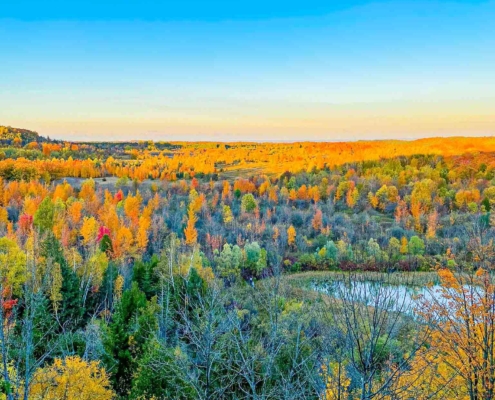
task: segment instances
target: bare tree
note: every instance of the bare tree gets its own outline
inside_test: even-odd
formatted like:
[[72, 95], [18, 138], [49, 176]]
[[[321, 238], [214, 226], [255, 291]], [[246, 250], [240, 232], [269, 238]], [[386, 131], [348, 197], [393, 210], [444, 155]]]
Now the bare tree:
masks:
[[[350, 273], [344, 281], [337, 281], [334, 285], [334, 293], [330, 301], [332, 306], [330, 310], [335, 326], [342, 332], [350, 368], [355, 377], [356, 385], [361, 400], [393, 398], [401, 391], [400, 385], [397, 384], [402, 374], [408, 370], [410, 362], [420, 348], [424, 346], [431, 332], [426, 321], [421, 324], [427, 329], [413, 329], [415, 304], [410, 294], [405, 286], [393, 286], [386, 277], [383, 282], [367, 282]], [[396, 341], [401, 335], [408, 335], [408, 352], [401, 352], [401, 356], [394, 356], [393, 348]]]

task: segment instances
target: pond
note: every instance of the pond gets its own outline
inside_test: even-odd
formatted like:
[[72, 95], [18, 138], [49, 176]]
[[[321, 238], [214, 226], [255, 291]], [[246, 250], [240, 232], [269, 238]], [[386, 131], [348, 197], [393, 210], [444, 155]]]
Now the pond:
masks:
[[311, 286], [313, 290], [326, 294], [332, 297], [346, 301], [353, 301], [362, 303], [370, 306], [383, 308], [389, 311], [396, 311], [414, 314], [424, 302], [435, 302], [440, 304], [447, 305], [448, 300], [442, 296], [440, 284], [427, 287], [418, 287], [407, 285], [389, 284], [384, 282], [353, 280], [348, 281], [336, 280], [331, 281], [314, 281]]

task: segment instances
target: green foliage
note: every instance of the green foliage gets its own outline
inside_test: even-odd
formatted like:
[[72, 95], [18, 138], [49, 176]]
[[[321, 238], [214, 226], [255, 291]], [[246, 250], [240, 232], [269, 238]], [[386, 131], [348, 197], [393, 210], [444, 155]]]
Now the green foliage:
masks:
[[115, 285], [115, 281], [118, 275], [118, 269], [113, 261], [110, 261], [107, 268], [104, 273], [102, 283], [96, 296], [94, 296], [94, 302], [99, 305], [105, 307], [105, 309], [113, 309], [114, 291]]
[[484, 206], [485, 210], [485, 212], [489, 212], [491, 211], [491, 207], [490, 200], [486, 197], [485, 197], [482, 202], [482, 206]]
[[51, 262], [59, 265], [62, 277], [62, 283], [60, 291], [61, 297], [61, 306], [58, 312], [58, 318], [65, 327], [82, 327], [84, 322], [83, 318], [85, 310], [82, 304], [82, 298], [80, 290], [80, 280], [74, 271], [69, 267], [62, 250], [60, 243], [51, 232], [46, 238], [41, 245], [41, 255]]
[[423, 255], [425, 250], [425, 244], [423, 240], [417, 236], [412, 236], [409, 242], [408, 249], [409, 247], [409, 253], [416, 256], [421, 255]]
[[400, 255], [400, 242], [397, 238], [393, 237], [389, 239], [388, 248], [392, 261], [396, 261], [399, 259]]
[[257, 205], [256, 201], [254, 197], [251, 193], [248, 193], [243, 196], [241, 200], [241, 208], [243, 212], [251, 213], [252, 212], [256, 209]]
[[149, 262], [138, 261], [134, 264], [133, 271], [133, 280], [137, 283], [139, 288], [146, 296], [148, 300], [152, 298], [156, 293], [156, 283], [155, 268], [157, 267], [159, 259], [155, 254]]
[[3, 288], [9, 288], [14, 294], [18, 295], [26, 279], [27, 275], [26, 264], [27, 262], [25, 253], [21, 250], [16, 242], [3, 236], [0, 240], [0, 280]]
[[195, 300], [201, 297], [205, 292], [207, 288], [206, 282], [203, 280], [196, 269], [197, 268], [190, 268], [188, 279], [186, 285], [186, 292], [188, 299], [192, 302], [191, 306], [194, 305]]
[[254, 275], [259, 275], [263, 269], [265, 269], [267, 265], [267, 254], [266, 250], [261, 248], [257, 242], [253, 242], [251, 243], [246, 243], [244, 249], [245, 257], [245, 261], [244, 266]]
[[139, 288], [137, 283], [133, 282], [131, 288], [123, 293], [121, 300], [117, 305], [111, 322], [107, 328], [107, 335], [104, 342], [106, 351], [104, 361], [107, 367], [107, 370], [111, 372], [111, 381], [117, 393], [122, 396], [127, 395], [130, 391], [133, 377], [137, 369], [139, 359], [142, 355], [147, 341], [156, 327], [156, 317], [153, 315], [156, 310], [156, 303], [147, 303], [146, 296]]
[[241, 267], [243, 259], [242, 251], [239, 246], [235, 245], [233, 246], [227, 243], [223, 247], [222, 251], [216, 255], [215, 260], [217, 271], [218, 276], [224, 278], [226, 282], [231, 283], [235, 281], [240, 277]]
[[122, 176], [124, 177], [119, 178], [115, 184], [116, 189], [117, 188], [121, 188], [127, 186], [129, 183], [129, 178], [126, 176]]
[[0, 126], [0, 141], [4, 144], [13, 144], [15, 138], [20, 138], [23, 145], [24, 145], [30, 142], [34, 142], [43, 140], [38, 134], [37, 132], [32, 131], [25, 129], [15, 128], [8, 126]]
[[156, 340], [151, 340], [146, 347], [146, 352], [140, 360], [132, 385], [131, 398], [136, 399], [161, 399], [174, 398], [191, 399], [195, 398], [195, 393], [194, 388], [188, 380], [187, 371], [177, 361], [185, 356], [179, 348], [165, 347]]
[[325, 257], [335, 262], [337, 261], [338, 253], [338, 249], [334, 242], [332, 241], [328, 241], [325, 246]]
[[318, 260], [316, 256], [312, 254], [303, 254], [298, 258], [297, 262], [292, 265], [291, 270], [291, 271], [296, 272], [310, 270], [319, 270], [319, 264]]
[[[5, 300], [4, 326], [8, 365], [23, 377], [36, 365], [50, 364], [55, 356], [75, 355], [103, 361], [120, 398], [310, 398], [322, 398], [321, 363], [343, 361], [353, 389], [359, 385], [361, 371], [350, 367], [358, 350], [347, 333], [356, 325], [364, 332], [370, 328], [366, 318], [343, 329], [342, 300], [329, 307], [331, 296], [319, 296], [286, 285], [286, 279], [298, 280], [295, 276], [278, 275], [279, 266], [293, 272], [318, 271], [313, 278], [333, 269], [350, 278], [354, 271], [372, 271], [366, 278], [388, 275], [406, 280], [395, 271], [431, 271], [435, 265], [462, 270], [493, 269], [495, 258], [492, 250], [495, 233], [495, 215], [490, 215], [495, 199], [491, 154], [481, 154], [484, 166], [466, 154], [462, 163], [437, 155], [378, 159], [337, 166], [300, 164], [302, 172], [251, 176], [230, 196], [231, 186], [215, 180], [233, 180], [218, 169], [213, 175], [191, 170], [183, 163], [175, 173], [164, 164], [150, 171], [137, 149], [159, 149], [158, 144], [125, 143], [134, 160], [105, 158], [114, 150], [103, 144], [80, 144], [74, 151], [69, 143], [52, 143], [57, 150], [44, 157], [49, 168], [32, 167], [37, 163], [2, 161], [3, 192], [0, 196], [0, 268]], [[394, 341], [380, 336], [387, 327], [375, 330], [375, 354], [370, 368], [378, 368], [371, 382], [384, 382], [392, 361], [395, 369], [409, 352], [411, 339], [419, 331], [415, 321], [407, 315], [408, 326], [394, 329]], [[201, 195], [195, 211], [197, 240], [185, 247], [182, 233], [186, 206]], [[82, 157], [91, 153], [91, 160], [67, 160], [67, 171], [79, 177], [61, 185], [59, 162], [50, 158], [70, 157], [79, 151]], [[109, 234], [81, 243], [81, 225], [85, 218], [93, 218], [92, 239], [98, 227]], [[35, 159], [41, 151], [18, 148], [18, 139], [15, 146], [2, 149], [4, 156]], [[126, 195], [139, 187], [134, 206], [125, 208]], [[37, 190], [45, 195], [34, 216], [34, 231], [30, 215], [37, 204]], [[80, 176], [96, 178], [102, 171], [116, 176], [83, 182]], [[364, 304], [352, 300], [348, 305], [356, 311]], [[71, 212], [66, 212], [77, 197], [81, 200]], [[8, 182], [36, 177], [36, 182]], [[116, 194], [114, 188], [124, 185], [128, 188]], [[251, 285], [253, 278], [266, 278]]]
[[381, 258], [381, 250], [379, 244], [372, 238], [370, 238], [367, 244], [367, 252], [370, 257], [374, 260], [377, 260]]
[[112, 242], [110, 238], [106, 233], [102, 238], [99, 245], [102, 252], [108, 253], [112, 253], [113, 251], [113, 249]]
[[40, 204], [34, 216], [34, 225], [42, 232], [47, 232], [53, 230], [54, 221], [55, 209], [54, 205], [52, 201], [49, 197], [46, 197]]

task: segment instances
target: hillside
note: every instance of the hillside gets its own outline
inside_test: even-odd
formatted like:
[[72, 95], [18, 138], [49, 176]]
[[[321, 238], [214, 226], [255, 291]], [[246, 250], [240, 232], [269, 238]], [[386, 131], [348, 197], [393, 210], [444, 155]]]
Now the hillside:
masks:
[[37, 132], [25, 129], [19, 128], [15, 128], [8, 126], [0, 126], [0, 140], [2, 144], [15, 144], [20, 138], [21, 142], [17, 144], [25, 145], [31, 142], [42, 142], [47, 140], [38, 134]]
[[[495, 138], [436, 138], [413, 141], [382, 141], [327, 143], [239, 143], [71, 142], [47, 140], [28, 130], [2, 128], [0, 148], [0, 308], [5, 337], [10, 339], [1, 356], [11, 368], [0, 373], [0, 387], [12, 388], [13, 398], [21, 398], [26, 386], [18, 377], [29, 380], [29, 398], [72, 399], [253, 399], [333, 399], [333, 384], [349, 398], [360, 398], [364, 379], [378, 393], [385, 378], [391, 382], [398, 398], [468, 399], [458, 369], [467, 363], [454, 351], [469, 339], [463, 332], [465, 321], [472, 321], [471, 331], [484, 332], [475, 321], [495, 321]], [[45, 377], [60, 376], [67, 382], [85, 382], [71, 397]], [[353, 361], [370, 355], [381, 357], [372, 367], [373, 377], [352, 365]], [[445, 320], [436, 316], [458, 315], [462, 326], [428, 325], [417, 321]], [[340, 368], [347, 384], [331, 381]], [[368, 338], [370, 329], [381, 334], [373, 341]], [[197, 393], [207, 389], [212, 395], [198, 397]], [[248, 386], [253, 378], [265, 384]], [[44, 340], [18, 340], [30, 336]], [[35, 356], [42, 360], [32, 368]], [[484, 355], [481, 347], [472, 353]], [[492, 364], [485, 368], [492, 375]]]

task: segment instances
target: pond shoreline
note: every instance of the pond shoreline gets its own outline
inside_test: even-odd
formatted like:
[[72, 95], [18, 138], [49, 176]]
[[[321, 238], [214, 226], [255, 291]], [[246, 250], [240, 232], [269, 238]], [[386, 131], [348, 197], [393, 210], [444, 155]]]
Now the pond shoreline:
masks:
[[344, 281], [348, 280], [364, 282], [379, 282], [393, 285], [397, 285], [413, 287], [424, 287], [439, 284], [440, 280], [437, 272], [395, 272], [391, 273], [381, 272], [354, 272], [332, 271], [312, 271], [287, 275], [283, 278], [290, 284], [303, 288], [310, 289], [312, 285], [318, 282], [324, 283], [325, 282]]

